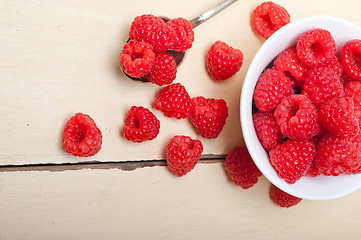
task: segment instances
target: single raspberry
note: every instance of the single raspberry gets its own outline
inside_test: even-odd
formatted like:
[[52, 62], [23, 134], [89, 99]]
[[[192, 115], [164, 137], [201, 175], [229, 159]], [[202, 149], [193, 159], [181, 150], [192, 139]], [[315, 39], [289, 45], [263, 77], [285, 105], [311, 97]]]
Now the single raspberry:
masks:
[[77, 113], [72, 117], [68, 120], [64, 128], [63, 133], [64, 142], [63, 143], [65, 151], [75, 156], [83, 157], [87, 157], [92, 156], [99, 152], [101, 148], [102, 142], [102, 134], [96, 125], [94, 121], [89, 115], [81, 113]]
[[155, 109], [162, 111], [167, 117], [174, 117], [178, 119], [185, 118], [189, 117], [192, 112], [192, 104], [191, 99], [189, 95], [184, 86], [179, 83], [175, 83], [165, 87], [159, 91], [155, 99], [154, 104]]
[[156, 117], [149, 109], [142, 107], [132, 106], [129, 111], [125, 119], [125, 123], [122, 130], [124, 137], [128, 140], [139, 143], [145, 141], [154, 139], [158, 135], [160, 126], [160, 122]]
[[339, 136], [347, 137], [351, 138], [357, 136], [359, 133], [359, 124], [358, 120], [355, 115], [354, 108], [354, 104], [353, 99], [349, 97], [337, 98], [339, 99], [332, 100], [321, 105], [319, 109], [319, 121], [322, 125], [325, 128], [334, 135]]
[[151, 46], [143, 42], [138, 42], [134, 40], [130, 40], [129, 42], [124, 45], [119, 57], [121, 66], [125, 73], [134, 78], [139, 78], [149, 73], [154, 63], [155, 55], [153, 51]]
[[317, 67], [309, 70], [305, 77], [302, 93], [303, 94], [310, 98], [311, 102], [318, 105], [331, 100], [342, 96], [343, 92], [343, 86], [339, 78], [335, 72], [331, 68], [325, 67]]
[[288, 208], [296, 205], [302, 201], [302, 198], [299, 198], [289, 194], [276, 187], [276, 186], [272, 184], [270, 190], [270, 198], [271, 198], [273, 202], [282, 207]]
[[165, 85], [171, 84], [174, 80], [176, 77], [177, 70], [177, 66], [175, 61], [173, 57], [169, 54], [165, 53], [156, 53], [155, 58], [153, 66], [151, 70], [146, 77], [151, 82], [160, 86]]
[[278, 144], [280, 130], [275, 117], [274, 118], [273, 112], [263, 112], [259, 111], [252, 115], [253, 119], [253, 122], [256, 133], [259, 140], [264, 149], [267, 151], [271, 150], [271, 149]]
[[217, 99], [200, 97], [192, 98], [193, 111], [190, 118], [192, 123], [196, 130], [202, 137], [210, 139], [216, 138], [222, 130], [225, 124], [226, 120], [228, 116], [228, 112], [227, 103], [222, 99]]
[[255, 106], [261, 111], [266, 112], [274, 110], [284, 97], [290, 95], [292, 92], [292, 85], [289, 78], [287, 78], [283, 72], [277, 70], [271, 69], [266, 69], [260, 76], [256, 85], [253, 95]]
[[336, 44], [330, 32], [324, 29], [316, 28], [305, 32], [299, 36], [296, 47], [298, 56], [302, 62], [311, 67], [318, 66], [324, 64], [326, 60], [330, 58], [334, 58], [336, 53]]
[[251, 157], [246, 147], [235, 146], [232, 150], [226, 157], [224, 163], [225, 168], [231, 180], [237, 185], [243, 188], [243, 189], [247, 189], [255, 185], [258, 181], [258, 179], [262, 174], [257, 167]]
[[316, 149], [314, 144], [310, 141], [304, 141], [288, 139], [285, 143], [276, 145], [273, 149], [269, 152], [270, 160], [280, 178], [284, 179], [287, 183], [292, 184], [307, 174], [311, 166], [313, 160], [315, 156]]
[[232, 47], [228, 45], [224, 42], [216, 41], [208, 50], [206, 63], [207, 69], [211, 76], [216, 80], [224, 80], [228, 79], [237, 73], [240, 69], [243, 63], [243, 53], [239, 50]]
[[[360, 153], [361, 153], [361, 132], [359, 135], [352, 139], [352, 141]], [[361, 172], [361, 163], [359, 168], [356, 168], [349, 171], [348, 170], [348, 174], [360, 174]]]
[[361, 125], [361, 83], [356, 81], [351, 81], [346, 84], [344, 89], [346, 98], [347, 97], [351, 97], [353, 99], [354, 105], [354, 109], [355, 115], [358, 119], [358, 120]]
[[291, 139], [302, 140], [309, 140], [320, 132], [320, 125], [318, 122], [318, 113], [316, 107], [312, 103], [306, 96], [299, 94], [293, 94], [284, 98], [281, 102], [276, 108], [274, 115], [280, 128], [280, 131], [286, 136]]
[[303, 85], [303, 83], [304, 77], [308, 69], [308, 67], [301, 62], [297, 54], [297, 52], [295, 48], [288, 48], [280, 53], [273, 62], [274, 64], [273, 68], [280, 71], [283, 71], [287, 77], [289, 77], [294, 88], [295, 87], [299, 87]]
[[336, 56], [330, 58], [329, 59], [328, 57], [322, 65], [323, 66], [333, 69], [336, 74], [340, 77], [342, 76], [344, 71], [340, 61], [338, 57]]
[[347, 42], [343, 45], [341, 49], [339, 54], [341, 63], [344, 70], [347, 75], [352, 78], [356, 80], [361, 81], [361, 40], [359, 39], [355, 39]]
[[160, 18], [150, 14], [146, 14], [139, 16], [135, 17], [131, 24], [129, 33], [129, 37], [138, 41], [143, 41], [153, 46], [154, 52], [164, 52], [173, 47], [175, 36], [175, 31], [171, 28]]
[[317, 145], [315, 160], [316, 166], [319, 170], [321, 174], [329, 176], [337, 176], [343, 173], [351, 172], [361, 167], [361, 152], [358, 150], [357, 145], [352, 142], [346, 138], [328, 135], [323, 137]]
[[172, 48], [173, 51], [179, 51], [183, 52], [191, 48], [194, 41], [194, 32], [192, 28], [191, 23], [187, 20], [183, 18], [177, 18], [171, 20], [167, 22], [167, 25], [173, 29], [174, 29], [175, 33], [175, 39]]
[[187, 136], [174, 136], [167, 145], [166, 150], [166, 156], [167, 164], [169, 168], [174, 174], [178, 176], [182, 176], [186, 174], [192, 170], [195, 166], [200, 158], [203, 150], [203, 146], [200, 140], [194, 140]]
[[290, 22], [290, 16], [287, 10], [283, 7], [270, 1], [264, 2], [256, 7], [253, 11], [251, 18], [251, 25], [254, 31], [259, 35], [267, 39], [275, 32], [282, 27]]

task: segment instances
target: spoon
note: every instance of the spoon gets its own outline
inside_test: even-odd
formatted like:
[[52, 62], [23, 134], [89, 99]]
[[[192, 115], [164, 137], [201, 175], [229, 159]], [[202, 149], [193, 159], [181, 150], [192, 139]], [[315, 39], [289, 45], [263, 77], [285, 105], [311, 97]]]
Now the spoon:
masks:
[[[190, 21], [192, 29], [196, 28], [198, 26], [204, 22], [217, 14], [229, 6], [233, 3], [237, 1], [238, 0], [224, 0], [214, 7], [205, 12], [197, 17], [191, 20]], [[186, 52], [180, 52], [169, 50], [165, 52], [169, 54], [174, 58], [174, 59], [176, 63], [177, 67], [182, 63]], [[136, 78], [132, 77], [127, 74], [122, 70], [123, 73], [129, 78], [136, 81], [147, 82], [149, 82], [145, 75], [144, 76], [140, 78]], [[166, 22], [170, 20], [169, 18], [165, 17], [159, 17], [162, 19]]]

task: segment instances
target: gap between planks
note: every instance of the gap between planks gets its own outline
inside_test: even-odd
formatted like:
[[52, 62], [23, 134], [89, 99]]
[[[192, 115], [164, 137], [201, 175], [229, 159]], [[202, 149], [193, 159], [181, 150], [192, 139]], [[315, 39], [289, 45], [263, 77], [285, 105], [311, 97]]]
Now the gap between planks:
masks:
[[[94, 169], [117, 169], [125, 171], [132, 171], [139, 168], [149, 167], [166, 166], [166, 160], [162, 159], [163, 160], [151, 160], [129, 161], [113, 161], [105, 162], [93, 161], [74, 163], [67, 163], [57, 164], [53, 163], [43, 164], [35, 164], [13, 165], [8, 165], [0, 166], [0, 172], [26, 171], [47, 171], [58, 172], [71, 170]], [[216, 155], [211, 154], [207, 155], [203, 155], [199, 161], [202, 164], [219, 163], [224, 161], [226, 155]]]

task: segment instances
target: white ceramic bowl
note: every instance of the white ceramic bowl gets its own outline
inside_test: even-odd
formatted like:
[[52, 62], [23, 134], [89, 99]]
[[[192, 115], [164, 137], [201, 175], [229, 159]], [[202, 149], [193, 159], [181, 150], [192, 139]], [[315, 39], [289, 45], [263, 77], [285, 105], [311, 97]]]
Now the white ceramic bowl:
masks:
[[288, 24], [276, 32], [269, 38], [264, 43], [258, 51], [251, 64], [244, 80], [241, 95], [240, 113], [243, 136], [247, 147], [251, 156], [258, 167], [263, 174], [270, 182], [289, 194], [305, 199], [314, 200], [328, 200], [342, 197], [353, 192], [361, 187], [361, 174], [355, 175], [342, 175], [335, 177], [331, 176], [305, 177], [293, 184], [289, 184], [279, 177], [272, 166], [266, 152], [261, 145], [256, 135], [253, 124], [252, 117], [252, 105], [253, 91], [259, 76], [266, 67], [282, 50], [295, 45], [299, 35], [310, 29], [317, 28], [322, 28], [330, 31], [336, 42], [338, 49], [347, 41], [353, 39], [361, 39], [361, 28], [354, 24], [345, 20], [338, 18], [326, 16], [313, 16], [294, 21]]

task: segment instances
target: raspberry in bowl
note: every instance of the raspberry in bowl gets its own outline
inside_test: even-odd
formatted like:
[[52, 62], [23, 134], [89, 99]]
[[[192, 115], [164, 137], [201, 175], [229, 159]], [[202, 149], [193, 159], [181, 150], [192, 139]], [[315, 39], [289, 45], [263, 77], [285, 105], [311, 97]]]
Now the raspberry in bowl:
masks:
[[[359, 126], [347, 124], [341, 122], [333, 123], [338, 131], [329, 134], [331, 123], [326, 119], [320, 120], [319, 109], [323, 109], [321, 115], [325, 115], [338, 107], [342, 109], [353, 124], [357, 118], [360, 122], [358, 107], [359, 103], [355, 96], [350, 100], [347, 85], [357, 85], [358, 80], [356, 75], [351, 77], [342, 77], [350, 72], [354, 73], [357, 69], [350, 71], [345, 69], [347, 64], [356, 61], [349, 61], [349, 49], [355, 49], [358, 43], [351, 42], [342, 52], [341, 48], [348, 42], [355, 39], [361, 39], [361, 28], [353, 23], [338, 18], [326, 16], [313, 16], [294, 21], [286, 25], [277, 31], [267, 39], [258, 51], [250, 65], [243, 84], [241, 96], [241, 122], [244, 139], [250, 154], [259, 169], [272, 184], [289, 194], [299, 198], [313, 200], [328, 200], [342, 197], [355, 191], [361, 187], [361, 165], [360, 133]], [[349, 165], [350, 161], [345, 159], [339, 162], [332, 162], [334, 158], [326, 159], [334, 152], [338, 152], [341, 145], [346, 154], [339, 154], [356, 160]], [[299, 123], [289, 119], [295, 115], [295, 111], [302, 112], [302, 116], [307, 116]], [[298, 59], [285, 64], [283, 59], [290, 58], [298, 54]], [[288, 160], [291, 154], [297, 160], [297, 164], [293, 166]], [[273, 70], [284, 71], [286, 78], [280, 76]], [[328, 80], [326, 84], [318, 79], [320, 75]], [[333, 59], [332, 55], [343, 56], [343, 60]], [[264, 110], [262, 114], [254, 114], [260, 109]], [[265, 126], [265, 128], [256, 130], [255, 126]], [[326, 43], [322, 42], [325, 38], [332, 39]], [[273, 83], [279, 83], [281, 87], [274, 87]], [[351, 108], [355, 111], [347, 110], [353, 105], [358, 105]], [[318, 172], [315, 164], [321, 167]], [[352, 84], [346, 83], [350, 79]], [[337, 107], [330, 108], [331, 104]], [[312, 54], [308, 55], [310, 50]]]

